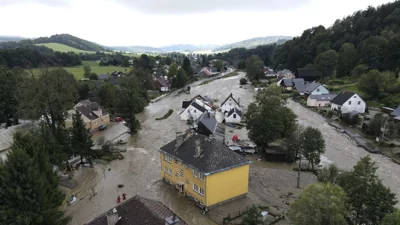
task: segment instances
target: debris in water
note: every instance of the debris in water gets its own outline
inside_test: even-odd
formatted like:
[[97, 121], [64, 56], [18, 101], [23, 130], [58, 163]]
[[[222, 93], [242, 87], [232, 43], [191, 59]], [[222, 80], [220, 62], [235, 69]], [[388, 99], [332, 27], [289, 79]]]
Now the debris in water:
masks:
[[118, 187], [120, 188], [124, 187], [124, 184], [119, 184]]
[[111, 171], [111, 168], [109, 168], [108, 171]]

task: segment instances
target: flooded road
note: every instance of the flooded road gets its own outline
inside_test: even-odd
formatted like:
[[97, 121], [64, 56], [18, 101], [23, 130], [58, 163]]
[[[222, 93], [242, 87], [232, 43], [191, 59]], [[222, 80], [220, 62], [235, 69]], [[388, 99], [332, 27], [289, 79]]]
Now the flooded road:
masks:
[[[126, 146], [128, 150], [124, 155], [125, 159], [105, 165], [97, 163], [94, 168], [82, 168], [76, 179], [81, 183], [67, 194], [76, 194], [79, 200], [71, 206], [65, 207], [72, 217], [71, 225], [75, 225], [87, 222], [115, 206], [117, 196], [126, 193], [129, 198], [137, 194], [146, 197], [160, 200], [168, 207], [189, 224], [216, 224], [206, 216], [202, 215], [200, 209], [194, 206], [194, 203], [178, 195], [174, 189], [161, 182], [160, 157], [158, 149], [175, 138], [175, 132], [187, 130], [186, 121], [181, 121], [179, 116], [183, 100], [188, 100], [199, 94], [218, 100], [216, 104], [220, 105], [231, 92], [244, 106], [252, 101], [253, 92], [239, 87], [239, 79], [245, 76], [243, 72], [237, 76], [213, 81], [205, 85], [197, 86], [201, 81], [191, 85], [191, 94], [184, 94], [177, 95], [176, 91], [165, 98], [155, 103], [151, 103], [137, 118], [141, 123], [141, 130], [131, 138]], [[114, 124], [102, 133], [94, 133], [94, 140], [104, 135], [106, 140], [110, 140], [126, 130], [122, 124]], [[155, 118], [163, 116], [170, 108], [175, 111], [168, 119], [156, 121]], [[124, 188], [118, 188], [118, 184], [123, 184]], [[93, 198], [93, 192], [97, 193]]]
[[[400, 174], [400, 166], [387, 157], [382, 155], [369, 153], [362, 148], [356, 146], [354, 142], [350, 141], [346, 135], [338, 132], [326, 122], [323, 117], [315, 112], [305, 108], [298, 103], [288, 99], [288, 107], [292, 109], [298, 117], [299, 123], [306, 126], [311, 126], [320, 129], [325, 139], [326, 147], [326, 151], [323, 158], [336, 164], [340, 168], [350, 170], [357, 162], [362, 157], [369, 155], [376, 163], [379, 168], [377, 172], [383, 183], [391, 189], [396, 194], [399, 199], [400, 195], [400, 182], [399, 178]], [[400, 204], [397, 205], [399, 208]]]

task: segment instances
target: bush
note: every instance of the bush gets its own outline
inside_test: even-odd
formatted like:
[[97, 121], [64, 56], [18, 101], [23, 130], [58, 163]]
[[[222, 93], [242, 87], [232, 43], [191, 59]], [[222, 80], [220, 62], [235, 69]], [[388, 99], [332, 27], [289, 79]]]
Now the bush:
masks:
[[258, 80], [254, 80], [252, 82], [251, 80], [251, 84], [254, 86], [257, 86], [260, 82]]
[[346, 123], [350, 125], [354, 125], [358, 123], [360, 120], [359, 116], [357, 115], [352, 115], [348, 113], [344, 114], [342, 114], [341, 119]]
[[332, 117], [334, 114], [335, 113], [331, 110], [328, 110], [326, 114], [326, 117], [331, 118], [332, 118]]
[[240, 80], [240, 84], [243, 85], [247, 84], [248, 82], [246, 78], [241, 78]]
[[155, 118], [155, 120], [160, 120], [167, 119], [173, 112], [173, 110], [172, 109], [168, 109], [170, 110], [162, 117]]

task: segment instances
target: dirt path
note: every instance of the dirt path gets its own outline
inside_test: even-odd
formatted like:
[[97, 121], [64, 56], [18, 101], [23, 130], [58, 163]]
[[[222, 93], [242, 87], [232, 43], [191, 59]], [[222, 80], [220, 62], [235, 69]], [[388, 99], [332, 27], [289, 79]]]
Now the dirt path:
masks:
[[391, 189], [399, 198], [400, 194], [400, 166], [395, 163], [390, 159], [382, 155], [376, 154], [371, 154], [359, 147], [358, 147], [343, 134], [336, 131], [333, 127], [329, 126], [323, 117], [315, 112], [310, 110], [291, 100], [288, 100], [288, 107], [294, 111], [298, 117], [299, 124], [319, 128], [323, 134], [326, 144], [326, 153], [323, 155], [329, 160], [336, 164], [339, 168], [350, 170], [361, 157], [368, 155], [376, 162], [379, 167], [377, 172], [383, 183]]

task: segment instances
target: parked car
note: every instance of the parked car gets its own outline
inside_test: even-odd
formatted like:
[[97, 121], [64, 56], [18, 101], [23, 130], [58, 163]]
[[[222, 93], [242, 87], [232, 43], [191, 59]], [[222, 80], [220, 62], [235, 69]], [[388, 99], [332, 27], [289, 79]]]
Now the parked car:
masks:
[[115, 117], [114, 120], [115, 122], [119, 122], [123, 121], [123, 118], [121, 117]]
[[99, 130], [104, 130], [108, 127], [105, 125], [101, 125], [99, 128]]

